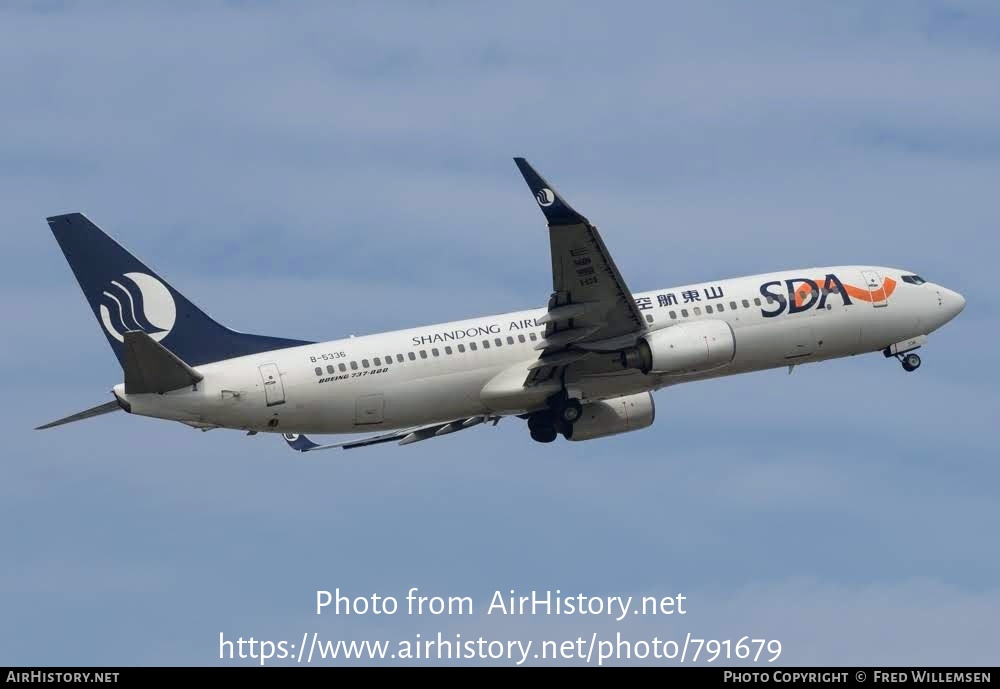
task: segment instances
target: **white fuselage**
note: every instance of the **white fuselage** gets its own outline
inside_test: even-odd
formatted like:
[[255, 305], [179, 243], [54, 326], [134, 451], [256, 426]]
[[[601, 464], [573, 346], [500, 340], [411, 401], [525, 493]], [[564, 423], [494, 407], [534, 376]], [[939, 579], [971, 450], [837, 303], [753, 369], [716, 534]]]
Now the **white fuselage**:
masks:
[[[194, 426], [291, 433], [353, 433], [395, 429], [481, 415], [530, 412], [536, 401], [501, 404], [483, 393], [485, 386], [505, 375], [519, 381], [540, 353], [536, 348], [545, 330], [534, 321], [547, 312], [542, 308], [282, 349], [198, 366], [205, 379], [195, 387], [159, 394], [126, 395], [121, 384], [114, 391], [136, 414], [182, 421]], [[729, 363], [713, 370], [681, 375], [646, 373], [616, 365], [616, 354], [599, 354], [585, 366], [570, 368], [565, 383], [585, 402], [653, 390], [678, 383], [872, 352], [932, 332], [954, 317], [965, 303], [958, 294], [932, 283], [911, 284], [900, 279], [907, 272], [884, 267], [842, 266], [788, 271], [634, 294], [650, 331], [681, 323], [713, 319], [728, 322], [735, 340], [735, 355]], [[786, 280], [813, 279], [822, 289], [825, 276], [832, 274], [849, 287], [846, 299], [843, 294], [804, 295], [794, 309], [789, 308]], [[785, 295], [785, 301], [767, 301], [766, 294]], [[805, 283], [792, 282], [793, 291]]]

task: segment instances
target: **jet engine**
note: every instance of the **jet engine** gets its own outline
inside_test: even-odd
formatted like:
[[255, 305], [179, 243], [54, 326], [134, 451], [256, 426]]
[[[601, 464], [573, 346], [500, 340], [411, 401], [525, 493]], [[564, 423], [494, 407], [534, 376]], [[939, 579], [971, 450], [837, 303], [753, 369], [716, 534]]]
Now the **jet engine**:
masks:
[[568, 440], [579, 441], [605, 437], [646, 428], [653, 423], [655, 416], [655, 406], [651, 393], [645, 392], [636, 394], [583, 404], [581, 416], [564, 435]]
[[724, 366], [733, 360], [735, 353], [735, 339], [731, 326], [723, 320], [706, 320], [678, 324], [650, 332], [642, 337], [637, 345], [622, 352], [622, 365], [626, 368], [636, 368], [645, 373], [681, 373], [700, 372]]

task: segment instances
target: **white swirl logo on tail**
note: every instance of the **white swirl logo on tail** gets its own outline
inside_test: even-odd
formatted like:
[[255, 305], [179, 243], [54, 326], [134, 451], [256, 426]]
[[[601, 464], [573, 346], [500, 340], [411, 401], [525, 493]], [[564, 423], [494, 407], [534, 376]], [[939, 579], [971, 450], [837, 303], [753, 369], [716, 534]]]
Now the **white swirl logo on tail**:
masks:
[[539, 205], [543, 207], [551, 206], [554, 203], [555, 197], [554, 193], [549, 188], [543, 188], [537, 192], [536, 199]]
[[142, 330], [156, 341], [160, 341], [169, 334], [176, 321], [176, 308], [174, 300], [166, 286], [156, 278], [144, 273], [130, 272], [123, 275], [121, 279], [111, 280], [103, 292], [99, 309], [101, 322], [107, 333], [120, 342], [124, 342], [124, 332]]

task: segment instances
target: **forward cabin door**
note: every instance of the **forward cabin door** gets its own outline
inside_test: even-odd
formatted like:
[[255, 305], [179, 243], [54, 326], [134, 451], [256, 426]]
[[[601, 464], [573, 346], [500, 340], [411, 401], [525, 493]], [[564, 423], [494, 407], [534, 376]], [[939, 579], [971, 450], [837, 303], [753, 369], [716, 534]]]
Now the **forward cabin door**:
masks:
[[866, 270], [861, 273], [870, 294], [873, 307], [883, 307], [887, 306], [887, 296], [885, 292], [884, 281], [878, 272], [870, 270]]

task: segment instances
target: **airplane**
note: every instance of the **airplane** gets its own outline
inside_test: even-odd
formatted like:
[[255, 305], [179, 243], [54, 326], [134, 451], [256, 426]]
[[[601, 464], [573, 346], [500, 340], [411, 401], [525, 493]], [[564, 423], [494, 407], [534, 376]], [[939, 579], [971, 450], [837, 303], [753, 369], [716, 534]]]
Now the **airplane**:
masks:
[[[323, 342], [246, 334], [223, 327], [79, 212], [53, 216], [46, 219], [123, 369], [123, 381], [111, 388], [111, 401], [38, 427], [44, 429], [116, 411], [174, 421], [202, 430], [223, 429], [281, 434], [289, 448], [303, 453], [334, 448], [353, 449], [391, 442], [405, 445], [512, 418], [525, 419], [531, 438], [542, 443], [598, 439], [647, 428], [655, 419], [653, 392], [678, 384], [769, 369], [788, 367], [874, 352], [899, 360], [908, 373], [922, 364], [916, 350], [964, 309], [965, 299], [955, 291], [927, 281], [912, 271], [880, 266], [848, 265], [791, 270], [632, 293], [594, 224], [576, 210], [522, 157], [514, 159], [548, 225], [553, 287], [545, 307]], [[349, 434], [349, 440], [320, 444], [306, 434]]]

